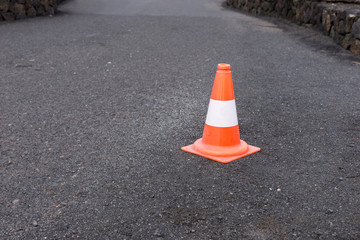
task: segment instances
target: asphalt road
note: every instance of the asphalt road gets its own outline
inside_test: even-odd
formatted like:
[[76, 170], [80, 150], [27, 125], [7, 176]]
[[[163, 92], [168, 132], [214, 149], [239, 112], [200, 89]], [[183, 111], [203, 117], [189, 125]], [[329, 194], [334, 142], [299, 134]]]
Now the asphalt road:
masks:
[[[360, 239], [360, 57], [341, 48], [320, 33], [279, 20], [252, 16], [224, 8], [221, 0], [180, 1], [176, 0], [106, 0], [69, 0], [60, 7], [60, 13], [53, 17], [43, 17], [0, 24], [0, 234], [0, 239], [344, 239]], [[251, 144], [262, 148], [261, 152], [227, 164], [222, 164], [181, 151], [181, 147], [192, 143], [202, 135], [210, 95], [217, 64], [223, 62], [229, 63], [232, 67], [241, 138]]]

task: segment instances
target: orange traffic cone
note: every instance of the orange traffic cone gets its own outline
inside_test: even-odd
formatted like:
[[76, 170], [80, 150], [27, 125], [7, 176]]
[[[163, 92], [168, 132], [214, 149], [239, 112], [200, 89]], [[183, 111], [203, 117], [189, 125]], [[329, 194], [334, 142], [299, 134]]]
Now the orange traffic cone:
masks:
[[247, 156], [256, 152], [260, 151], [260, 148], [249, 145], [244, 141], [240, 139], [237, 114], [231, 73], [229, 64], [218, 64], [210, 101], [208, 109], [207, 116], [202, 138], [198, 139], [194, 144], [183, 147], [182, 150], [208, 158], [219, 162], [226, 163], [230, 162], [239, 158]]

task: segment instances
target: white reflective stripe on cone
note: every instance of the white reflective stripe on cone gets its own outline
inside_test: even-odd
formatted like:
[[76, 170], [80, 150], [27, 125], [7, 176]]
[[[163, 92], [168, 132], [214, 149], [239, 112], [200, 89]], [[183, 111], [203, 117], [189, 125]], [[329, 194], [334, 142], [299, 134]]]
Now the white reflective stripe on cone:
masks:
[[210, 99], [209, 107], [207, 113], [206, 124], [211, 126], [218, 127], [232, 127], [238, 125], [238, 121], [237, 116], [235, 100], [225, 101], [221, 101]]

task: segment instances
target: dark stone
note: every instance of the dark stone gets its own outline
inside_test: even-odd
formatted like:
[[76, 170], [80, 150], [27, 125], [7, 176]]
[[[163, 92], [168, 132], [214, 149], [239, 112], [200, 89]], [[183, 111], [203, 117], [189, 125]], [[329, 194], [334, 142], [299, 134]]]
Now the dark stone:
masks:
[[340, 20], [338, 24], [338, 33], [341, 34], [345, 34], [346, 33], [345, 28], [345, 22], [342, 20]]
[[284, 7], [281, 12], [281, 16], [286, 17], [288, 12], [287, 8], [285, 7]]
[[352, 24], [351, 32], [355, 38], [360, 39], [360, 17], [356, 22], [354, 22], [353, 26]]
[[274, 1], [270, 3], [269, 11], [271, 12], [275, 11], [276, 3], [275, 1]]
[[263, 11], [267, 12], [270, 8], [270, 3], [268, 2], [263, 2], [261, 7], [263, 10]]
[[310, 6], [311, 6], [312, 14], [317, 14], [319, 11], [318, 4], [316, 2], [312, 2]]
[[277, 10], [279, 14], [283, 15], [281, 16], [286, 16], [287, 12], [288, 5], [288, 1], [284, 0], [278, 0], [278, 10]]
[[300, 8], [299, 13], [299, 15], [297, 19], [300, 23], [304, 23], [305, 18], [305, 14], [307, 10], [307, 5], [303, 4]]
[[1, 13], [2, 16], [4, 20], [9, 21], [15, 20], [15, 17], [13, 13], [9, 12], [5, 13]]
[[37, 15], [42, 16], [46, 15], [45, 14], [45, 10], [43, 6], [41, 4], [36, 10]]
[[282, 0], [278, 0], [276, 4], [275, 10], [278, 12], [281, 12], [283, 6], [281, 5], [283, 5], [283, 1]]
[[295, 5], [292, 5], [291, 8], [291, 12], [292, 10], [293, 14], [296, 14], [296, 9], [297, 9]]
[[339, 44], [343, 41], [344, 37], [343, 35], [338, 34], [338, 32], [334, 31], [336, 32], [334, 32], [332, 37], [335, 43]]
[[25, 5], [17, 3], [14, 6], [14, 10], [15, 18], [17, 19], [21, 19], [26, 17]]
[[291, 21], [293, 19], [294, 15], [292, 11], [288, 11], [287, 17], [286, 18]]
[[350, 34], [346, 34], [345, 36], [340, 43], [341, 46], [345, 49], [349, 49], [351, 43], [352, 35]]
[[41, 3], [40, 5], [40, 0], [33, 0], [33, 8], [34, 6], [36, 10], [38, 7], [40, 7]]
[[240, 0], [234, 0], [232, 6], [236, 8], [241, 8], [241, 5]]
[[347, 15], [346, 11], [339, 11], [337, 14], [337, 15], [340, 21], [341, 20], [346, 20]]
[[260, 5], [260, 0], [255, 0], [254, 8], [255, 6], [256, 10]]
[[315, 25], [316, 23], [317, 18], [318, 14], [318, 7], [317, 9], [316, 5], [317, 7], [316, 2], [314, 2], [311, 4], [310, 17], [310, 23]]
[[45, 12], [49, 12], [50, 10], [50, 5], [49, 0], [40, 0], [40, 3], [43, 5]]
[[8, 11], [10, 12], [14, 12], [14, 3], [10, 2], [9, 4], [9, 8]]
[[239, 4], [239, 5], [244, 6], [245, 6], [246, 2], [246, 0], [238, 0]]
[[52, 6], [55, 10], [57, 7], [57, 1], [55, 0], [49, 0], [49, 2], [50, 6]]
[[27, 16], [30, 17], [35, 17], [36, 15], [36, 11], [34, 7], [30, 7], [32, 8], [27, 9]]
[[356, 17], [354, 16], [356, 15], [350, 14], [346, 17], [345, 28], [345, 32], [351, 32], [352, 26], [354, 24], [355, 20]]
[[254, 3], [251, 1], [250, 0], [247, 4], [249, 10], [252, 10], [254, 6]]
[[256, 10], [256, 14], [260, 14], [258, 15], [262, 14], [262, 11], [260, 5]]
[[9, 0], [0, 0], [0, 12], [7, 12], [9, 8]]
[[318, 25], [321, 26], [321, 21], [322, 15], [323, 14], [319, 13], [318, 14], [314, 16], [314, 25]]
[[25, 4], [25, 0], [17, 0], [17, 3], [24, 4]]
[[26, 0], [25, 2], [25, 6], [27, 10], [28, 9], [32, 7], [33, 7], [33, 0]]
[[311, 19], [311, 11], [308, 7], [304, 15], [304, 23], [309, 23]]
[[331, 15], [331, 20], [333, 27], [334, 25], [334, 29], [337, 33], [338, 31], [338, 19], [336, 13], [333, 12]]
[[352, 40], [354, 41], [351, 41], [350, 51], [356, 54], [360, 54], [360, 40], [356, 39]]
[[334, 39], [336, 31], [335, 32], [335, 27], [333, 26], [331, 26], [330, 35], [330, 37]]
[[49, 11], [49, 15], [54, 15], [55, 13], [55, 9], [52, 7], [50, 7]]

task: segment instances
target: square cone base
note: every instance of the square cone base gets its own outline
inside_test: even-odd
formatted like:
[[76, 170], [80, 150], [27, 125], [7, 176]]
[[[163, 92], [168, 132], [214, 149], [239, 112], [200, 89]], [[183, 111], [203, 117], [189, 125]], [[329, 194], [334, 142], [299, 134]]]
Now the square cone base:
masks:
[[180, 148], [184, 151], [198, 155], [215, 161], [223, 163], [228, 163], [235, 160], [249, 155], [260, 151], [260, 148], [254, 146], [248, 145], [249, 147], [248, 151], [245, 153], [239, 155], [224, 157], [218, 156], [214, 156], [201, 153], [194, 149], [193, 144]]

